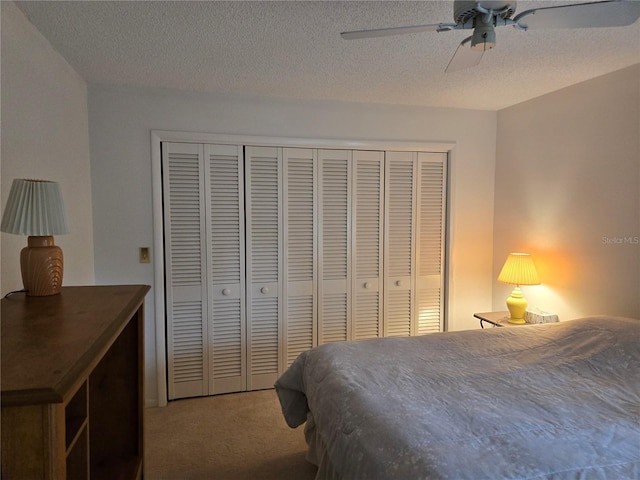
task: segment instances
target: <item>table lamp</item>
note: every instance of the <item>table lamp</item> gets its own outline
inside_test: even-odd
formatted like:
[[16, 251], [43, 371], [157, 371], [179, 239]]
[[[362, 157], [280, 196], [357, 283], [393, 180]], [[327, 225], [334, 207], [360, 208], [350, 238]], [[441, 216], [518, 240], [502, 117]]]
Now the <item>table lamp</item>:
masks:
[[510, 313], [509, 322], [515, 324], [525, 324], [524, 315], [528, 303], [519, 287], [521, 285], [539, 285], [540, 281], [531, 255], [526, 253], [510, 253], [506, 260], [498, 277], [498, 281], [509, 284], [515, 284], [516, 286], [506, 301], [507, 307]]
[[25, 291], [28, 296], [46, 296], [60, 293], [63, 275], [63, 257], [62, 250], [54, 244], [53, 235], [64, 234], [69, 232], [61, 191], [58, 183], [42, 180], [14, 179], [11, 188], [0, 226], [1, 231], [14, 234], [28, 236], [28, 246], [22, 249], [20, 258], [21, 272]]

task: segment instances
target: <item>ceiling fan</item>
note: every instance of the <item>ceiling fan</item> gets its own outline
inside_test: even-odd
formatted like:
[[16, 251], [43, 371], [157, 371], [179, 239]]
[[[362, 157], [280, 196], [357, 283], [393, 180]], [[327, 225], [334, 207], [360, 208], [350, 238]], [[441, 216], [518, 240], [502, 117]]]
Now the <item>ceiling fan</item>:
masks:
[[432, 31], [443, 32], [454, 30], [473, 30], [473, 34], [461, 42], [445, 71], [449, 72], [463, 69], [479, 64], [484, 52], [493, 48], [496, 44], [495, 27], [510, 26], [525, 31], [530, 29], [614, 27], [632, 25], [640, 16], [640, 0], [611, 0], [538, 8], [526, 10], [514, 17], [516, 1], [478, 0], [455, 0], [453, 6], [454, 23], [442, 23], [342, 32], [341, 37], [348, 40]]

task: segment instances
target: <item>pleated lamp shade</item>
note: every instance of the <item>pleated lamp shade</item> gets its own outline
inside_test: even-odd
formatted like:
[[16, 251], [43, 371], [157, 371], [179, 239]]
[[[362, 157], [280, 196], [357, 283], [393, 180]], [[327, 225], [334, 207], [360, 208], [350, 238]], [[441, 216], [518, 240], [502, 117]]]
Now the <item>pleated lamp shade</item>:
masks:
[[67, 220], [61, 191], [58, 183], [49, 181], [18, 179], [14, 178], [0, 228], [4, 232], [21, 235], [43, 236], [65, 234], [70, 233]]
[[503, 283], [519, 285], [537, 285], [541, 283], [534, 263], [530, 254], [524, 253], [510, 253], [499, 275], [498, 280]]
[[24, 287], [28, 295], [33, 296], [53, 295], [59, 293], [62, 285], [63, 269], [63, 259], [62, 250], [53, 243], [53, 235], [66, 234], [69, 230], [61, 191], [58, 183], [49, 181], [21, 179], [14, 179], [0, 226], [1, 231], [14, 234], [28, 236], [28, 246], [22, 250], [20, 260], [21, 270]]

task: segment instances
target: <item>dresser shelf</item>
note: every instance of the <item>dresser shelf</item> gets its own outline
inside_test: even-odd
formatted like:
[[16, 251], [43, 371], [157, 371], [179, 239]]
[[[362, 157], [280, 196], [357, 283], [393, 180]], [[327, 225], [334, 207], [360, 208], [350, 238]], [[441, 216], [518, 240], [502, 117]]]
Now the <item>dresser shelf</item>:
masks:
[[2, 477], [14, 479], [134, 479], [142, 477], [143, 449], [143, 366], [144, 298], [149, 289], [146, 285], [64, 287], [59, 295], [44, 297], [29, 297], [20, 292], [2, 300], [1, 352], [2, 372], [1, 386], [2, 422]]

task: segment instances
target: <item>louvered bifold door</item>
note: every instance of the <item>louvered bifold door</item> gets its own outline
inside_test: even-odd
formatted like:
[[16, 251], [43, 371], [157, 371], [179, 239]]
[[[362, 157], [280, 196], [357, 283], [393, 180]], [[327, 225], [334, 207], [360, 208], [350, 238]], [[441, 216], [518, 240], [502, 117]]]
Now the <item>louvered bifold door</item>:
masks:
[[206, 276], [206, 241], [203, 157], [202, 145], [162, 143], [162, 159], [165, 245], [166, 297], [168, 392], [169, 399], [208, 395], [209, 362], [207, 344], [208, 330], [207, 322], [208, 314]]
[[318, 296], [318, 343], [321, 344], [351, 339], [350, 309], [351, 273], [351, 224], [350, 171], [351, 151], [333, 150], [318, 150], [319, 163], [318, 213], [319, 235]]
[[233, 145], [204, 145], [206, 186], [206, 204], [208, 208], [207, 235], [209, 275], [209, 351], [210, 371], [209, 394], [215, 394], [242, 391], [246, 389], [246, 381], [245, 282], [244, 229], [244, 188], [242, 147]]
[[316, 344], [317, 292], [316, 282], [317, 260], [317, 237], [315, 217], [316, 204], [317, 150], [296, 148], [284, 148], [283, 153], [283, 199], [284, 241], [283, 270], [285, 278], [283, 285], [283, 339], [281, 353], [281, 366], [286, 369], [297, 357], [302, 352], [311, 348]]
[[246, 251], [247, 281], [247, 346], [248, 390], [272, 388], [281, 370], [279, 346], [281, 341], [282, 283], [281, 263], [282, 245], [281, 192], [281, 179], [282, 149], [269, 147], [245, 147]]
[[385, 167], [385, 243], [384, 326], [385, 336], [408, 336], [414, 334], [415, 329], [413, 320], [415, 275], [414, 271], [415, 251], [415, 229], [416, 225], [415, 208], [416, 199], [414, 195], [417, 169], [417, 152], [386, 152]]
[[383, 250], [382, 239], [384, 231], [383, 226], [384, 211], [383, 207], [384, 193], [384, 153], [375, 151], [353, 151], [352, 180], [353, 184], [352, 195], [352, 244], [353, 278], [352, 305], [353, 339], [373, 338], [382, 336], [382, 293], [383, 279], [382, 275], [383, 259]]
[[418, 193], [417, 262], [417, 283], [418, 335], [442, 331], [444, 327], [444, 277], [443, 272], [445, 252], [446, 190], [446, 165], [447, 155], [443, 153], [418, 153], [418, 174], [419, 182]]

